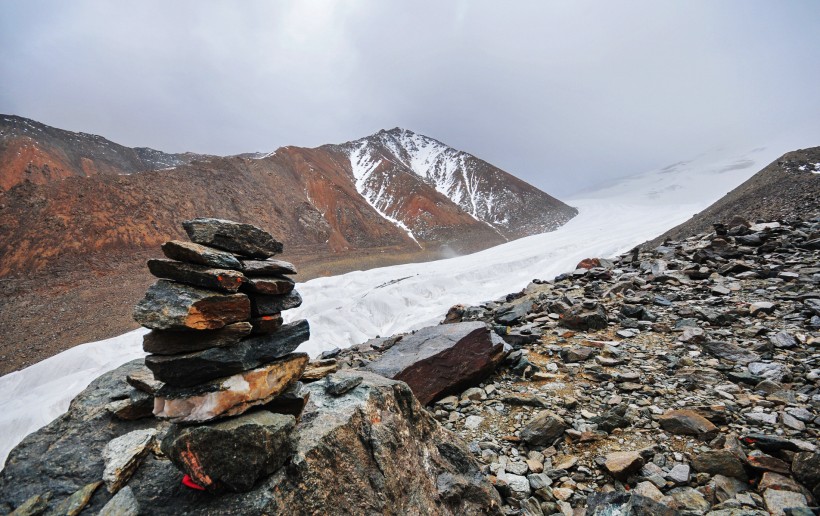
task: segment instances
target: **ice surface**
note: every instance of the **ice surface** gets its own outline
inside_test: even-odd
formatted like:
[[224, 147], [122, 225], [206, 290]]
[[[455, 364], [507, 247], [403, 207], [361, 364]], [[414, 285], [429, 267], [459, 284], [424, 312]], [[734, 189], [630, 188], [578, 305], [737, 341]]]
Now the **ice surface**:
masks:
[[145, 355], [142, 349], [142, 337], [148, 330], [142, 328], [110, 339], [81, 345], [49, 358], [22, 370], [0, 377], [0, 461], [4, 464], [9, 451], [28, 434], [44, 426], [66, 411], [71, 400], [93, 380], [101, 374], [122, 364]]
[[[684, 221], [722, 196], [779, 155], [758, 151], [738, 156], [703, 158], [632, 177], [567, 203], [580, 209], [579, 215], [558, 230], [517, 240], [474, 254], [428, 263], [401, 265], [317, 279], [296, 285], [304, 300], [300, 308], [286, 312], [286, 319], [308, 318], [311, 326], [311, 339], [299, 349], [314, 356], [326, 349], [349, 346], [379, 335], [385, 336], [438, 323], [454, 303], [476, 304], [521, 289], [534, 278], [549, 279], [560, 273], [572, 270], [577, 262], [586, 257], [611, 256], [627, 250]], [[25, 435], [40, 428], [65, 411], [71, 399], [100, 374], [130, 360], [143, 356], [141, 345], [143, 330], [137, 330], [115, 338], [78, 346], [25, 369], [0, 378], [0, 459], [4, 462], [8, 453]], [[366, 177], [372, 164], [366, 155], [358, 155], [357, 180]], [[417, 153], [417, 160], [423, 162], [435, 152]]]

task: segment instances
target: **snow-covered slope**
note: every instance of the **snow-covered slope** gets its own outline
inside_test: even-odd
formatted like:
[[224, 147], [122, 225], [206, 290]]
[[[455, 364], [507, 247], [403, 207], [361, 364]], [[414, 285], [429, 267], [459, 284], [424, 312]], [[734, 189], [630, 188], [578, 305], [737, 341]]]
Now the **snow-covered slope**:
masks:
[[[602, 192], [593, 192], [572, 202], [579, 210], [579, 215], [556, 231], [520, 239], [474, 254], [435, 262], [402, 265], [314, 280], [296, 285], [305, 300], [301, 308], [287, 312], [288, 319], [306, 318], [311, 322], [312, 337], [301, 349], [315, 355], [323, 350], [351, 345], [376, 336], [411, 330], [439, 322], [454, 303], [478, 303], [518, 290], [534, 278], [549, 279], [572, 268], [580, 259], [591, 256], [610, 256], [626, 250], [673, 227], [704, 208], [773, 159], [770, 153], [760, 151], [717, 162], [703, 158], [702, 162], [642, 175], [640, 180], [630, 178], [625, 183], [612, 185]], [[66, 409], [70, 400], [100, 373], [141, 355], [142, 331], [138, 330], [116, 338], [76, 347], [26, 369], [0, 378], [0, 460], [27, 434], [42, 426]], [[742, 159], [753, 160], [751, 165], [729, 171], [723, 163], [736, 163]]]

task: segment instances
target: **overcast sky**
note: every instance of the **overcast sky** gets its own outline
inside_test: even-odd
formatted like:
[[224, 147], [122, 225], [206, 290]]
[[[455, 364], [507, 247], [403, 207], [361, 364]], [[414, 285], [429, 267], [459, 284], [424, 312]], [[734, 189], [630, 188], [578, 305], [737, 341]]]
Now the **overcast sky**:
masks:
[[0, 6], [0, 112], [20, 115], [62, 128], [99, 134], [127, 146], [148, 146], [165, 151], [222, 154], [272, 150], [283, 145], [313, 146], [355, 139], [383, 128], [405, 127], [474, 154], [556, 195], [565, 195], [605, 179], [657, 168], [720, 146], [753, 148], [791, 133], [820, 146], [820, 1], [568, 1], [554, 2], [412, 1], [283, 2], [6, 0]]

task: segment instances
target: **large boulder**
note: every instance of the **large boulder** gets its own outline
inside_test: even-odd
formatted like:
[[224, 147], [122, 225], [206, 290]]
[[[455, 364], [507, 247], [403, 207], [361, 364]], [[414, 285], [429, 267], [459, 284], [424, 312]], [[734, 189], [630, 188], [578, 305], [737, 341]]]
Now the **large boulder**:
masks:
[[[289, 463], [255, 484], [250, 492], [215, 495], [191, 489], [180, 484], [183, 475], [170, 460], [149, 454], [127, 483], [142, 514], [187, 514], [218, 515], [271, 514], [498, 514], [500, 500], [494, 488], [482, 477], [478, 465], [461, 439], [441, 426], [421, 407], [406, 384], [362, 371], [337, 372], [339, 379], [349, 375], [362, 377], [362, 383], [339, 397], [326, 393], [323, 381], [310, 385], [310, 401], [292, 434], [296, 450]], [[98, 378], [73, 401], [68, 413], [26, 439], [12, 451], [0, 478], [0, 512], [8, 513], [32, 497], [53, 491], [47, 505], [52, 509], [77, 490], [101, 479], [104, 467], [101, 452], [109, 440], [150, 424], [164, 434], [167, 425], [156, 420], [118, 421], [101, 407], [108, 398], [119, 396], [128, 388], [124, 376], [138, 369], [138, 360]], [[85, 510], [89, 514], [97, 514], [112, 496], [106, 489], [96, 489]]]
[[475, 384], [493, 372], [506, 353], [503, 341], [488, 329], [484, 323], [476, 321], [434, 326], [421, 329], [403, 338], [380, 357], [367, 365], [365, 369], [386, 377], [406, 382], [420, 402], [425, 405], [435, 400]]
[[210, 491], [229, 490], [239, 492], [249, 491], [257, 480], [274, 472], [282, 467], [293, 451], [293, 444], [290, 435], [295, 425], [295, 418], [291, 415], [276, 414], [262, 410], [224, 421], [196, 426], [174, 425], [162, 442], [161, 449], [180, 470], [187, 474], [199, 485]]

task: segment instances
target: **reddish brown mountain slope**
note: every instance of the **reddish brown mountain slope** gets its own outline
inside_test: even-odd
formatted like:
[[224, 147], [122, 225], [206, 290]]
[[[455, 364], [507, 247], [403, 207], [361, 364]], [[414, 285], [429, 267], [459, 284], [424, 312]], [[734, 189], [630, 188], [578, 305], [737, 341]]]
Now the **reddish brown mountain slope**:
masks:
[[681, 239], [697, 233], [710, 231], [714, 223], [729, 223], [735, 216], [751, 221], [759, 219], [770, 220], [793, 220], [799, 218], [809, 219], [820, 214], [820, 146], [788, 152], [767, 166], [719, 200], [686, 222], [673, 228], [651, 242], [657, 245], [667, 239]]
[[169, 239], [184, 238], [180, 222], [193, 217], [212, 216], [259, 224], [286, 244], [285, 258], [296, 262], [304, 272], [299, 279], [411, 261], [422, 261], [486, 248], [527, 234], [553, 229], [575, 215], [576, 210], [483, 161], [424, 136], [397, 129], [340, 145], [328, 145], [313, 149], [285, 147], [265, 156], [250, 154], [228, 157], [166, 154], [146, 148], [130, 149], [96, 136], [59, 130], [26, 119], [0, 115], [0, 325], [5, 331], [0, 343], [0, 375], [82, 342], [112, 336], [135, 327], [129, 313], [151, 280], [144, 266], [146, 258], [159, 253], [159, 244]]
[[147, 170], [154, 170], [183, 164], [205, 157], [195, 154], [168, 154], [148, 148], [130, 148], [122, 146], [96, 135], [77, 133], [55, 128], [29, 119], [11, 115], [0, 115], [0, 192], [24, 182], [40, 184], [76, 176], [112, 175], [127, 174]]

